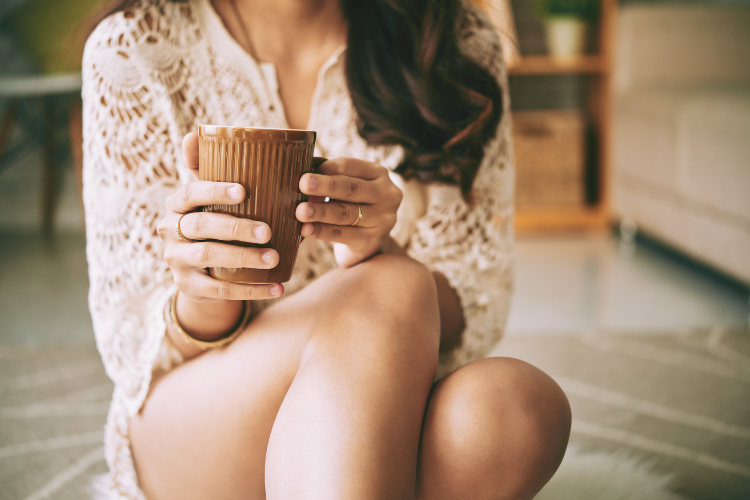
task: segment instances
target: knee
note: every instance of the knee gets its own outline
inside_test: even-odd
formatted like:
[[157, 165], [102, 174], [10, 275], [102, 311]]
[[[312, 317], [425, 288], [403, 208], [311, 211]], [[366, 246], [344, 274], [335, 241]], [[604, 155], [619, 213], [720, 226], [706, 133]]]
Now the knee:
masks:
[[474, 475], [491, 478], [501, 475], [502, 487], [489, 481], [488, 486], [498, 495], [498, 488], [509, 493], [509, 498], [531, 498], [553, 475], [561, 461], [567, 446], [571, 422], [571, 412], [567, 398], [558, 385], [542, 371], [525, 362], [510, 358], [486, 358], [468, 364], [445, 378], [435, 388], [425, 421], [425, 452], [432, 455], [429, 460], [451, 465], [454, 472], [464, 469]]
[[359, 279], [362, 286], [362, 292], [368, 296], [370, 300], [377, 297], [388, 301], [390, 307], [400, 305], [405, 308], [412, 309], [416, 306], [424, 306], [433, 303], [437, 306], [437, 291], [434, 279], [431, 272], [424, 265], [413, 259], [404, 256], [381, 254], [358, 266], [360, 274]]
[[535, 442], [545, 449], [556, 444], [564, 452], [570, 428], [571, 412], [567, 397], [553, 379], [537, 368], [525, 362], [511, 358], [485, 358], [466, 365], [447, 377], [436, 389], [437, 402], [441, 407], [441, 419], [448, 436], [453, 436], [457, 446], [470, 445], [473, 451], [480, 445], [492, 447], [492, 441], [514, 439], [520, 440], [527, 449]]
[[343, 271], [341, 283], [342, 295], [345, 299], [335, 311], [341, 316], [354, 316], [359, 323], [369, 317], [375, 321], [397, 323], [400, 330], [424, 329], [439, 332], [439, 311], [437, 297], [437, 289], [431, 272], [422, 264], [408, 257], [384, 254], [376, 256], [352, 268]]
[[381, 364], [413, 367], [417, 372], [430, 371], [429, 379], [431, 384], [437, 360], [439, 343], [440, 325], [436, 286], [431, 273], [424, 265], [407, 257], [392, 255], [378, 255], [351, 268], [338, 271], [330, 277], [328, 283], [331, 294], [328, 307], [323, 310], [313, 334], [306, 345], [303, 360], [308, 360], [314, 354], [334, 347], [340, 351], [344, 345], [356, 346], [357, 352], [376, 360]]

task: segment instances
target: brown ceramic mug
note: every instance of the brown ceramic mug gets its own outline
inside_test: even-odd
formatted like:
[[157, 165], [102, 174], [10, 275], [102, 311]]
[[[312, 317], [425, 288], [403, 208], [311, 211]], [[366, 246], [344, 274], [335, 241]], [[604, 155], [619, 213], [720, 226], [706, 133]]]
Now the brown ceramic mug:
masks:
[[271, 269], [233, 268], [209, 268], [209, 274], [216, 279], [232, 282], [262, 284], [288, 282], [291, 277], [301, 239], [301, 224], [294, 215], [298, 204], [309, 199], [299, 191], [299, 180], [304, 173], [309, 172], [325, 159], [312, 157], [317, 135], [314, 131], [199, 125], [199, 180], [240, 183], [245, 189], [246, 196], [242, 203], [235, 205], [212, 205], [203, 207], [203, 211], [222, 213], [267, 223], [271, 229], [272, 235], [269, 243], [261, 245], [242, 242], [230, 242], [238, 245], [276, 249], [279, 255], [279, 264]]

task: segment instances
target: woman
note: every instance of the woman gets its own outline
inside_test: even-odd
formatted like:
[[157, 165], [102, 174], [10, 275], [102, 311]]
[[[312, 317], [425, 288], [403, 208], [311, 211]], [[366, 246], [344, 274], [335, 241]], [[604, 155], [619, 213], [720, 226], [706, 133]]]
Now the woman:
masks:
[[[84, 57], [84, 188], [91, 287], [90, 304], [98, 345], [115, 390], [105, 433], [105, 450], [110, 472], [103, 496], [152, 500], [202, 498], [531, 499], [556, 470], [567, 444], [571, 416], [565, 395], [549, 377], [522, 361], [483, 357], [502, 334], [511, 288], [511, 218], [512, 175], [506, 81], [497, 37], [477, 8], [460, 1], [356, 0], [143, 0], [122, 2], [108, 11], [88, 40]], [[195, 211], [201, 205], [239, 203], [246, 195], [240, 185], [196, 181], [198, 123], [309, 129], [318, 131], [317, 155], [333, 158], [300, 180], [300, 190], [312, 197], [297, 210], [304, 238], [292, 280], [286, 285], [243, 285], [215, 281], [204, 271], [208, 266], [272, 268], [279, 259], [274, 250], [233, 246], [222, 241], [268, 242], [272, 228], [262, 223]]]

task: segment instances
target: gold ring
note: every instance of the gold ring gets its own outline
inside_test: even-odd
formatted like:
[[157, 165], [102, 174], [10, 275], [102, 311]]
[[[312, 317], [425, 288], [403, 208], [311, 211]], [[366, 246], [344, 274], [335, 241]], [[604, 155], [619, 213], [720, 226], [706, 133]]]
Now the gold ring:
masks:
[[360, 204], [358, 203], [357, 202], [358, 212], [358, 217], [354, 223], [350, 224], [350, 226], [357, 226], [361, 220], [363, 215], [362, 209]]
[[192, 243], [195, 241], [186, 237], [185, 237], [181, 231], [180, 224], [182, 219], [186, 214], [182, 214], [178, 219], [176, 224], [175, 231], [177, 236], [183, 241], [187, 243]]

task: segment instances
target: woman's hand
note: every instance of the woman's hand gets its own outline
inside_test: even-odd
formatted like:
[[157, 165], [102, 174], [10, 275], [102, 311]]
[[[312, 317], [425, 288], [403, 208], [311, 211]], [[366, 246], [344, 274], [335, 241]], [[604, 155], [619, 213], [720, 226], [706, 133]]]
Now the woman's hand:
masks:
[[[310, 201], [301, 203], [296, 209], [296, 217], [303, 223], [301, 236], [342, 244], [335, 246], [335, 258], [342, 268], [350, 267], [380, 252], [396, 222], [397, 212], [403, 197], [401, 190], [393, 184], [386, 168], [371, 162], [350, 158], [339, 158], [323, 162], [317, 172], [303, 175], [300, 181], [300, 191], [310, 196]], [[358, 203], [363, 215], [356, 225], [352, 226], [359, 219]], [[322, 202], [326, 197], [330, 198], [330, 202]]]
[[[216, 267], [269, 269], [277, 265], [279, 261], [278, 252], [269, 248], [243, 247], [226, 243], [204, 240], [239, 241], [262, 244], [270, 240], [271, 230], [267, 224], [229, 215], [194, 211], [202, 206], [216, 204], [236, 205], [245, 198], [245, 189], [239, 184], [218, 182], [196, 181], [185, 184], [166, 200], [166, 214], [158, 226], [158, 234], [165, 243], [164, 259], [172, 270], [174, 279], [182, 294], [196, 301], [209, 301], [213, 299], [246, 300], [266, 299], [280, 296], [284, 292], [281, 284], [261, 285], [237, 284], [217, 280], [209, 276], [206, 268]], [[198, 170], [197, 134], [188, 134], [183, 144], [186, 162], [191, 169]], [[195, 242], [184, 242], [177, 234], [176, 229], [179, 218], [182, 235]]]

